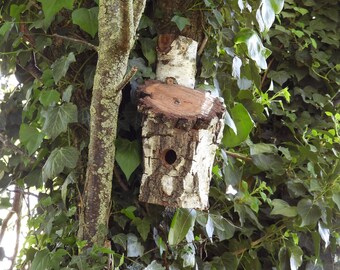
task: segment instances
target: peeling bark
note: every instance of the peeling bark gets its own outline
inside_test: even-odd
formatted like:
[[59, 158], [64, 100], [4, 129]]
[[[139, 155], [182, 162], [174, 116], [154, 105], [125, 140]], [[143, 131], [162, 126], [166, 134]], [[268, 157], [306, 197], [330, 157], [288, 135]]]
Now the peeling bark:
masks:
[[130, 0], [126, 1], [102, 0], [99, 3], [98, 32], [99, 38], [98, 59], [90, 111], [91, 115], [89, 153], [82, 209], [80, 217], [80, 221], [78, 235], [79, 239], [87, 240], [89, 246], [95, 245], [103, 245], [105, 239], [111, 203], [112, 177], [115, 154], [115, 143], [117, 124], [118, 110], [121, 99], [120, 85], [126, 72], [128, 59], [130, 51], [134, 43], [136, 30], [147, 0]]

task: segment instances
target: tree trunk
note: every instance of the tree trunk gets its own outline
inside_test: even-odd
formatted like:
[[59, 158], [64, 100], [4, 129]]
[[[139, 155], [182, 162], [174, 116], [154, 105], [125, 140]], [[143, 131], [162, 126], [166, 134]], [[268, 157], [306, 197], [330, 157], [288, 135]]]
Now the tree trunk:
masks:
[[130, 0], [126, 1], [102, 0], [99, 3], [99, 23], [98, 32], [99, 38], [98, 59], [90, 111], [91, 115], [90, 132], [90, 138], [87, 169], [85, 187], [82, 205], [78, 235], [80, 239], [87, 240], [89, 246], [95, 245], [103, 245], [107, 231], [107, 226], [111, 203], [112, 180], [113, 168], [115, 156], [115, 143], [117, 124], [118, 110], [121, 99], [121, 84], [124, 78], [126, 72], [128, 59], [130, 51], [134, 43], [136, 30], [138, 26], [141, 15], [144, 9], [146, 0]]

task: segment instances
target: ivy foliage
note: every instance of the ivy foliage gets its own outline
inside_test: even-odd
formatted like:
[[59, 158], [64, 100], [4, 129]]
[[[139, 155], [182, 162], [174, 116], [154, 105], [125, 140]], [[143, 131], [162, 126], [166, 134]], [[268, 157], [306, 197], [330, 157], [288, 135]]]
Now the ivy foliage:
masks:
[[[2, 0], [0, 19], [0, 44], [1, 88], [4, 94], [0, 107], [0, 128], [1, 132], [0, 171], [1, 207], [10, 209], [13, 186], [25, 192], [26, 201], [32, 192], [38, 193], [38, 203], [29, 213], [28, 225], [29, 231], [17, 262], [18, 269], [101, 269], [107, 266], [110, 257], [111, 269], [283, 269], [326, 269], [338, 265], [340, 245], [340, 173], [339, 150], [340, 139], [339, 84], [340, 59], [339, 44], [339, 8], [336, 1], [292, 0], [193, 1], [186, 13], [175, 13], [171, 21], [180, 31], [190, 24], [188, 13], [199, 10], [204, 16], [204, 31], [208, 41], [198, 62], [197, 87], [223, 97], [228, 111], [222, 143], [217, 153], [210, 193], [210, 208], [208, 212], [189, 209], [167, 209], [152, 205], [143, 205], [137, 202], [142, 160], [139, 119], [133, 97], [136, 85], [144, 80], [153, 79], [156, 62], [156, 22], [161, 16], [155, 1], [149, 1], [139, 26], [135, 45], [128, 64], [139, 68], [131, 84], [124, 89], [119, 118], [119, 137], [116, 141], [117, 150], [114, 182], [112, 214], [108, 230], [109, 246], [86, 248], [86, 242], [77, 239], [79, 210], [86, 168], [89, 122], [89, 108], [96, 64], [97, 24], [98, 7], [96, 1], [63, 0], [13, 1]], [[5, 79], [15, 75], [19, 83], [12, 88]]]

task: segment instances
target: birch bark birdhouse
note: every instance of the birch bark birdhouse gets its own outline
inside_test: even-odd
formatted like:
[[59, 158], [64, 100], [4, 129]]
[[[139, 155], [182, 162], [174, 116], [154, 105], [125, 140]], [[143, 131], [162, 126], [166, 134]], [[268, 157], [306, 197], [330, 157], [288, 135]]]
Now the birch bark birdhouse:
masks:
[[184, 86], [156, 81], [148, 81], [139, 89], [140, 97], [138, 107], [143, 116], [142, 133], [144, 157], [144, 172], [142, 177], [139, 200], [144, 202], [174, 207], [204, 209], [208, 209], [208, 198], [211, 173], [216, 150], [223, 134], [225, 107], [219, 98], [215, 98], [208, 93], [189, 88]]

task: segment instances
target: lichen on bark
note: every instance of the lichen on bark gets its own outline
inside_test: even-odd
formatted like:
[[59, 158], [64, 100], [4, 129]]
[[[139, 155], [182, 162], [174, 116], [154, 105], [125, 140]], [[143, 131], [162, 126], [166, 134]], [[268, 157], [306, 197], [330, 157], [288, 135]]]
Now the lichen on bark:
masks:
[[130, 0], [126, 1], [110, 0], [99, 0], [98, 31], [99, 40], [98, 53], [98, 59], [90, 109], [91, 116], [90, 129], [90, 139], [88, 157], [88, 162], [81, 214], [78, 235], [79, 238], [88, 241], [88, 246], [97, 245], [102, 246], [105, 239], [111, 203], [112, 178], [115, 153], [115, 144], [118, 110], [121, 99], [120, 84], [124, 78], [126, 72], [129, 54], [135, 40], [135, 35], [142, 13], [144, 9], [146, 0]]

